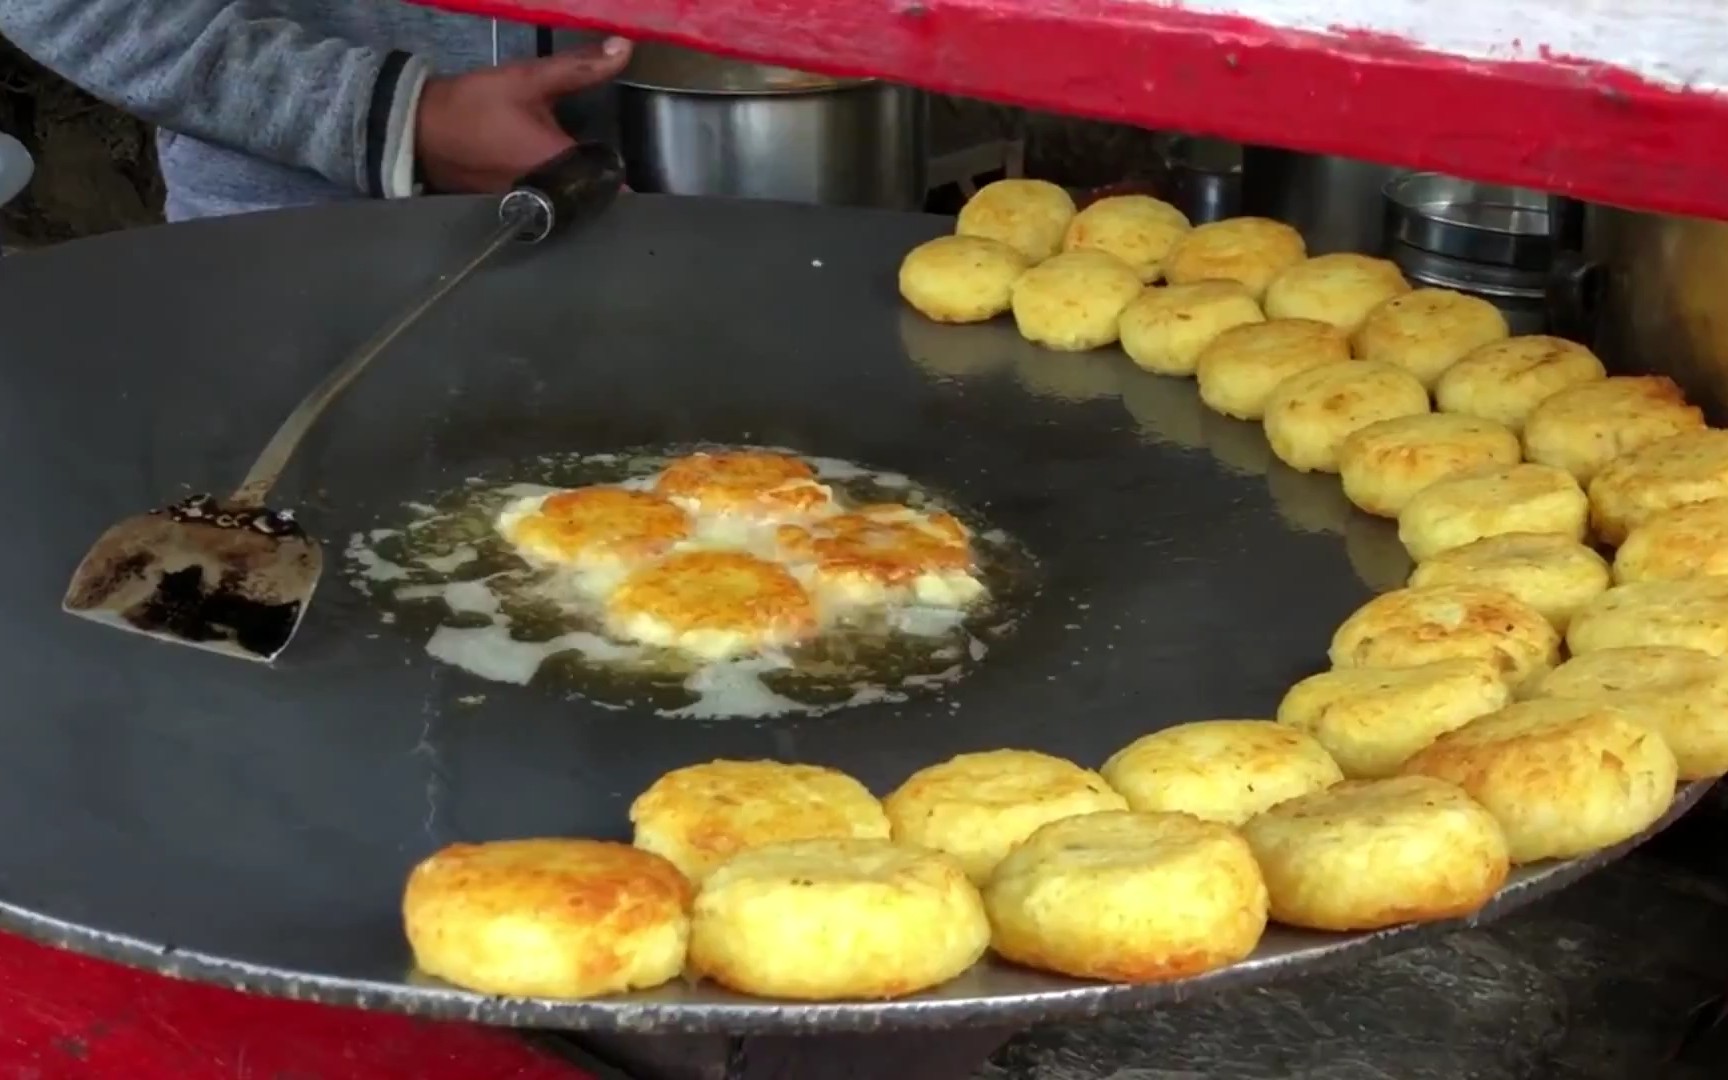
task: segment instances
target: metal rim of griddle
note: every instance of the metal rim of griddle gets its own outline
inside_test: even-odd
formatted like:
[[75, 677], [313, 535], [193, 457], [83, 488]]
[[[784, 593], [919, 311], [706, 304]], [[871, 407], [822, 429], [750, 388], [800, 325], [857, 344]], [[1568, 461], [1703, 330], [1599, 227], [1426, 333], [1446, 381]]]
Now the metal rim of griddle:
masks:
[[[1216, 456], [1150, 433], [1128, 394], [1178, 392], [1204, 428], [1191, 382], [1157, 379], [1116, 356], [1052, 357], [1026, 346], [1009, 327], [937, 328], [905, 316], [891, 274], [905, 248], [946, 228], [940, 218], [729, 201], [631, 197], [589, 228], [487, 271], [353, 389], [302, 459], [301, 494], [325, 498], [307, 527], [334, 546], [391, 500], [443, 489], [476, 462], [564, 436], [585, 415], [595, 449], [722, 437], [704, 424], [908, 472], [947, 490], [971, 482], [997, 522], [1038, 549], [1061, 580], [1060, 603], [1027, 614], [1017, 650], [958, 685], [972, 723], [930, 724], [954, 715], [941, 701], [724, 735], [596, 710], [578, 717], [556, 696], [501, 692], [488, 710], [448, 716], [435, 741], [426, 710], [472, 691], [399, 638], [372, 644], [378, 611], [337, 584], [321, 594], [283, 672], [174, 649], [72, 620], [41, 625], [18, 605], [58, 620], [59, 570], [113, 515], [166, 495], [157, 485], [229, 471], [305, 384], [495, 219], [491, 202], [453, 198], [290, 211], [101, 239], [0, 264], [0, 315], [25, 361], [0, 369], [0, 441], [21, 465], [0, 477], [0, 491], [34, 502], [41, 528], [19, 539], [0, 581], [11, 593], [0, 663], [29, 707], [0, 714], [0, 746], [20, 772], [0, 793], [0, 928], [125, 964], [275, 996], [517, 1026], [640, 1032], [805, 1033], [1005, 1025], [1128, 1010], [1357, 960], [1502, 915], [1609, 862], [1634, 844], [1525, 871], [1472, 918], [1355, 936], [1271, 929], [1257, 957], [1198, 979], [1142, 987], [1076, 982], [990, 962], [927, 995], [879, 1003], [801, 1004], [730, 996], [711, 987], [572, 1003], [502, 999], [414, 981], [400, 934], [398, 869], [441, 843], [516, 835], [615, 835], [623, 799], [666, 768], [719, 755], [788, 752], [855, 771], [877, 791], [948, 753], [1018, 744], [1092, 761], [1149, 729], [1265, 702], [1324, 649], [1315, 624], [1359, 602], [1365, 581], [1334, 540], [1290, 521], [1273, 489], [1311, 481], [1264, 471], [1265, 489], [1250, 495]], [[1136, 648], [1170, 645], [1162, 612], [1210, 598], [1232, 649], [1149, 657]], [[1012, 372], [969, 383], [918, 364], [919, 335], [997, 354]], [[53, 299], [92, 282], [98, 265], [136, 318], [62, 322]], [[1052, 397], [1026, 380], [1102, 368], [1119, 399]], [[1150, 626], [1137, 641], [1091, 615], [1061, 626], [1072, 601], [1111, 607]], [[1201, 485], [1181, 506], [1159, 499], [1126, 516], [1121, 500], [1164, 482]], [[1252, 534], [1284, 546], [1302, 572], [1240, 560]], [[1075, 649], [1127, 644], [1121, 665], [1076, 668]], [[78, 400], [89, 439], [69, 439], [55, 394]], [[185, 368], [111, 367], [107, 383], [85, 368], [157, 356]], [[455, 804], [433, 835], [433, 783]], [[189, 399], [229, 393], [222, 411], [187, 410]], [[1709, 787], [1684, 788], [1660, 829]], [[805, 410], [783, 438], [770, 428], [789, 408]], [[670, 400], [680, 416], [630, 413]], [[766, 365], [753, 380], [727, 351]], [[745, 250], [760, 274], [728, 273]], [[821, 365], [809, 363], [811, 341], [828, 341]], [[534, 392], [558, 407], [524, 407]], [[1313, 487], [1341, 501], [1333, 479]]]
[[[1269, 925], [1267, 939], [1307, 939], [1314, 944], [1290, 953], [1249, 960], [1194, 978], [1165, 983], [1119, 984], [1073, 981], [1070, 987], [1012, 997], [994, 996], [983, 1009], [972, 999], [934, 1000], [919, 996], [879, 1002], [804, 1003], [739, 997], [737, 1002], [657, 1005], [625, 998], [580, 1001], [504, 998], [438, 985], [410, 986], [365, 982], [236, 962], [188, 950], [160, 949], [141, 941], [80, 926], [0, 902], [0, 927], [46, 944], [159, 973], [277, 998], [503, 1026], [609, 1033], [716, 1034], [742, 1035], [863, 1032], [1009, 1026], [1106, 1015], [1263, 985], [1280, 978], [1312, 974], [1406, 948], [1504, 917], [1618, 860], [1689, 811], [1714, 785], [1700, 780], [1681, 787], [1665, 816], [1638, 837], [1584, 857], [1522, 869], [1486, 906], [1468, 917], [1359, 934], [1312, 933]], [[988, 956], [981, 965], [1004, 964]]]

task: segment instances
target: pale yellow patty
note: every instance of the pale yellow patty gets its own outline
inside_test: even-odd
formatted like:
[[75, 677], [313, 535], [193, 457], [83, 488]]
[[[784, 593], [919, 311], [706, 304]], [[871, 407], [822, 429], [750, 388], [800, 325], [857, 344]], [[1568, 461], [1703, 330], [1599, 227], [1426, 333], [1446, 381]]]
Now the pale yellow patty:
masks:
[[1217, 281], [1146, 289], [1123, 310], [1118, 323], [1122, 349], [1140, 367], [1155, 374], [1181, 376], [1193, 374], [1199, 353], [1222, 333], [1237, 326], [1262, 322], [1264, 318], [1254, 300], [1240, 283]]
[[1341, 770], [1318, 741], [1301, 731], [1264, 720], [1214, 720], [1182, 724], [1141, 737], [1113, 755], [1101, 769], [1104, 778], [1125, 797], [1135, 811], [1188, 813], [1205, 820], [1237, 825], [1280, 801], [1329, 786], [1344, 778]]
[[1485, 538], [1444, 552], [1419, 565], [1408, 580], [1411, 586], [1471, 584], [1505, 590], [1542, 614], [1563, 635], [1574, 616], [1610, 586], [1611, 574], [1607, 562], [1595, 551], [1567, 535], [1548, 533], [1507, 533]]
[[1569, 472], [1552, 466], [1524, 464], [1440, 480], [1412, 496], [1399, 515], [1399, 536], [1414, 559], [1421, 563], [1443, 552], [1488, 537], [1511, 533], [1555, 533], [1580, 542], [1587, 533], [1588, 498]]
[[534, 839], [451, 845], [418, 864], [408, 877], [403, 900], [404, 927], [419, 970], [466, 989], [504, 996], [578, 999], [655, 987], [679, 975], [683, 970], [693, 888], [674, 866], [658, 856], [626, 845], [586, 840]]
[[1587, 699], [1620, 692], [1659, 693], [1681, 690], [1728, 674], [1728, 659], [1693, 649], [1673, 646], [1631, 646], [1599, 650], [1572, 657], [1535, 684], [1529, 696]]
[[1331, 931], [1366, 931], [1407, 923], [1436, 921], [1464, 916], [1482, 907], [1502, 886], [1509, 872], [1508, 843], [1492, 814], [1455, 785], [1420, 776], [1349, 782], [1281, 804], [1248, 823], [1242, 830], [1260, 865], [1268, 887], [1272, 919], [1288, 925]]
[[740, 851], [791, 840], [831, 838], [889, 839], [891, 828], [879, 801], [858, 781], [838, 771], [818, 766], [761, 760], [745, 761], [718, 760], [677, 769], [661, 777], [633, 801], [628, 814], [634, 826], [634, 845], [667, 858], [693, 882], [700, 882], [722, 863]]
[[1162, 275], [1163, 261], [1192, 226], [1186, 216], [1173, 205], [1145, 195], [1120, 195], [1099, 199], [1080, 211], [1069, 223], [1063, 241], [1063, 250], [1099, 250], [1118, 257], [1133, 267], [1145, 284], [1157, 281]]
[[1098, 251], [1076, 251], [1055, 256], [1032, 268], [1016, 280], [1012, 293], [1012, 310], [1018, 330], [1026, 340], [1056, 351], [1084, 351], [1113, 344], [1118, 338], [1118, 321], [1123, 310], [1143, 289], [1133, 269], [1116, 257]]
[[1032, 751], [999, 750], [962, 754], [916, 772], [883, 801], [897, 841], [954, 855], [974, 883], [982, 884], [1008, 852], [1041, 825], [1065, 817], [1097, 811], [1127, 809], [1129, 803], [1097, 773], [1063, 759]]
[[1446, 735], [1406, 764], [1405, 772], [1455, 782], [1490, 811], [1502, 826], [1514, 864], [1581, 855], [1633, 838], [1660, 818], [1673, 800], [1677, 773], [1675, 757], [1660, 735], [1634, 721], [1625, 711], [1593, 702], [1549, 698], [1517, 703]]
[[1327, 322], [1348, 333], [1354, 333], [1373, 309], [1389, 299], [1409, 292], [1410, 286], [1397, 266], [1391, 261], [1353, 253], [1333, 253], [1312, 257], [1285, 270], [1267, 288], [1263, 304], [1267, 315], [1273, 318], [1310, 318]]
[[1257, 301], [1262, 297], [1271, 281], [1287, 268], [1302, 261], [1306, 253], [1305, 244], [1299, 232], [1284, 223], [1257, 217], [1239, 217], [1200, 225], [1184, 235], [1164, 261], [1164, 278], [1171, 284], [1187, 284], [1207, 280], [1232, 280], [1243, 284]]
[[1359, 358], [1393, 363], [1410, 371], [1428, 387], [1433, 387], [1446, 370], [1479, 347], [1505, 339], [1510, 331], [1500, 310], [1486, 300], [1452, 290], [1437, 288], [1420, 288], [1386, 300], [1371, 311], [1355, 333], [1352, 347]]
[[1575, 616], [1567, 632], [1567, 644], [1573, 655], [1628, 646], [1669, 646], [1697, 649], [1716, 656], [1728, 656], [1728, 577], [1713, 576], [1671, 581], [1650, 581], [1613, 586]]
[[1533, 696], [1596, 701], [1625, 709], [1631, 718], [1657, 732], [1674, 752], [1680, 781], [1714, 778], [1728, 772], [1728, 660], [1690, 649], [1670, 647], [1627, 647], [1587, 653], [1563, 663], [1538, 684]]
[[1395, 518], [1417, 493], [1439, 481], [1465, 473], [1514, 465], [1522, 459], [1518, 437], [1504, 426], [1473, 417], [1439, 413], [1424, 413], [1377, 422], [1353, 432], [1338, 448], [1338, 464], [1344, 492], [1353, 504], [1370, 514]]
[[1267, 924], [1267, 896], [1260, 870], [1245, 840], [1231, 828], [1183, 814], [1102, 812], [1060, 820], [1043, 826], [1005, 858], [983, 893], [993, 927], [993, 950], [1011, 962], [1075, 977], [1124, 982], [1157, 982], [1193, 976], [1233, 963], [1253, 953]]
[[752, 849], [730, 859], [705, 880], [694, 904], [689, 949], [688, 971], [739, 992], [764, 997], [808, 1001], [893, 998], [915, 993], [954, 979], [974, 965], [988, 947], [990, 928], [981, 897], [954, 859], [940, 853], [874, 840], [805, 840]]
[[1403, 667], [1363, 667], [1338, 669], [1307, 677], [1289, 690], [1277, 709], [1277, 720], [1315, 737], [1350, 779], [1374, 779], [1394, 775], [1406, 760], [1432, 743], [1436, 738], [1511, 702], [1511, 692], [1498, 665], [1488, 658], [1466, 656]]
[[1271, 392], [1265, 403], [1263, 421], [1269, 443], [1279, 459], [1298, 471], [1336, 472], [1339, 467], [1338, 452], [1346, 437], [1379, 421], [1429, 412], [1428, 393], [1412, 375], [1395, 366], [1357, 361], [1347, 361], [1309, 369], [1284, 380]]
[[1440, 411], [1478, 416], [1521, 432], [1527, 417], [1537, 406], [1557, 392], [1579, 384], [1600, 380], [1607, 376], [1602, 362], [1586, 347], [1564, 339], [1540, 335], [1522, 335], [1476, 348], [1445, 370], [1434, 385], [1435, 400]]
[[1196, 357], [1195, 370], [1201, 399], [1211, 410], [1242, 420], [1260, 420], [1266, 401], [1274, 389], [1287, 378], [1308, 370], [1351, 359], [1346, 334], [1329, 324], [1315, 320], [1287, 319], [1246, 324], [1223, 332]]
[[1616, 553], [1613, 569], [1616, 581], [1621, 583], [1682, 579], [1701, 576], [1728, 575], [1728, 496], [1674, 508], [1653, 515], [1632, 529]]
[[1582, 383], [1549, 396], [1528, 415], [1523, 431], [1525, 454], [1528, 461], [1564, 467], [1583, 484], [1589, 483], [1597, 471], [1617, 457], [1665, 438], [1705, 427], [1701, 409], [1686, 403], [1680, 387], [1666, 376], [1615, 376]]
[[944, 235], [921, 244], [908, 253], [900, 265], [898, 280], [900, 295], [922, 315], [942, 323], [969, 323], [987, 321], [1010, 310], [1012, 285], [1031, 263], [1024, 254], [1006, 243], [981, 237]]
[[1634, 527], [1663, 511], [1728, 495], [1728, 431], [1705, 429], [1663, 439], [1624, 454], [1603, 466], [1590, 481], [1591, 524], [1597, 538], [1608, 545], [1620, 545]]
[[1077, 210], [1072, 197], [1059, 186], [1042, 180], [1024, 179], [1004, 179], [986, 185], [967, 202], [958, 215], [956, 229], [958, 235], [994, 239], [1015, 248], [1033, 263], [1040, 262], [1059, 252], [1066, 231]]
[[1514, 690], [1554, 667], [1559, 661], [1560, 635], [1538, 612], [1509, 593], [1476, 585], [1456, 584], [1400, 589], [1378, 596], [1357, 609], [1334, 633], [1328, 658], [1336, 668], [1405, 667], [1458, 657], [1476, 657], [1490, 660]]

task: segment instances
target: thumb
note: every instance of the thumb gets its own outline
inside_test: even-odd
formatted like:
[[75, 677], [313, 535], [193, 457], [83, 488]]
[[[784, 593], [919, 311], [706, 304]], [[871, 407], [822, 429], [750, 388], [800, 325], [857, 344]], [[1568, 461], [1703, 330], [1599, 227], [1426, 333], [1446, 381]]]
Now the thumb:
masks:
[[601, 44], [563, 52], [524, 63], [522, 69], [525, 80], [535, 95], [548, 99], [565, 96], [608, 81], [620, 73], [631, 57], [631, 44], [626, 39], [611, 37]]

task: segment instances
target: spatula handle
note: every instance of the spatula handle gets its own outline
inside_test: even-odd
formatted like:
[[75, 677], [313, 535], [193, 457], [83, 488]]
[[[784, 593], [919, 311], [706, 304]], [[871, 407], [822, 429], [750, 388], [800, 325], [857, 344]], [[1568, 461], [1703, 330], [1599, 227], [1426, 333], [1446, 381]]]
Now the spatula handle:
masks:
[[602, 143], [581, 144], [536, 168], [516, 184], [499, 204], [499, 226], [462, 266], [437, 278], [426, 292], [322, 379], [283, 422], [229, 501], [237, 507], [260, 507], [301, 441], [329, 405], [363, 372], [376, 357], [501, 248], [515, 241], [537, 243], [558, 230], [592, 219], [609, 206], [622, 188], [624, 169], [616, 152]]
[[518, 223], [517, 240], [533, 244], [556, 232], [596, 217], [612, 203], [623, 187], [625, 171], [623, 162], [615, 150], [602, 143], [582, 143], [539, 166], [519, 180], [499, 204], [500, 223]]

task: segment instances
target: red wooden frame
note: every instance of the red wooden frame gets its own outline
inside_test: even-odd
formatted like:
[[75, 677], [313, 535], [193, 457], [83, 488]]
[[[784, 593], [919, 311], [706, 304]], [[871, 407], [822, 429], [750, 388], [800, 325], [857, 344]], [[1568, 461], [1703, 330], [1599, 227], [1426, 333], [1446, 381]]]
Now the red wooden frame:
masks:
[[228, 1080], [282, 1078], [297, 1080], [593, 1080], [586, 1073], [534, 1048], [511, 1032], [244, 995], [214, 987], [178, 981], [0, 935], [0, 1076], [52, 1080], [115, 1078], [122, 1080]]
[[1728, 95], [1680, 90], [1653, 84], [1621, 69], [1550, 55], [1538, 61], [1481, 61], [1436, 53], [1399, 40], [1364, 34], [1321, 34], [1272, 28], [1243, 18], [1190, 13], [1142, 0], [414, 0], [434, 7], [549, 25], [598, 28], [834, 74], [873, 75], [941, 91], [1151, 127], [1361, 158], [1534, 187], [1619, 206], [1728, 218]]

